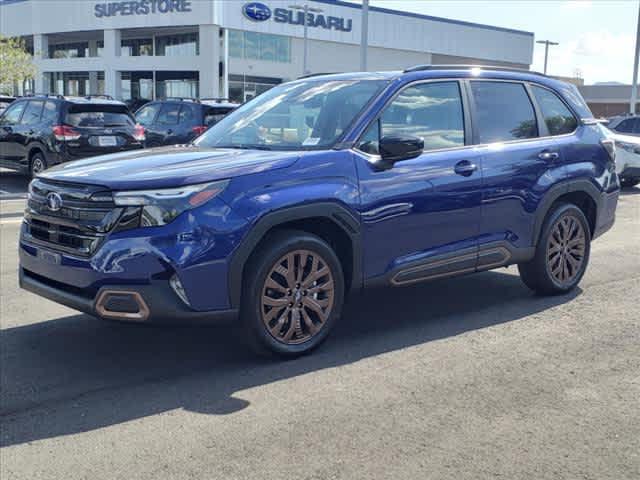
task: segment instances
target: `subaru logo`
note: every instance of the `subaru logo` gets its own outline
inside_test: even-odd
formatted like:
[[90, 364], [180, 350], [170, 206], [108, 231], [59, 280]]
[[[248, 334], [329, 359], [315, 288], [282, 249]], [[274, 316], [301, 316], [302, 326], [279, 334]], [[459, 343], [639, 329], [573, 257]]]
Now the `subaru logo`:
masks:
[[252, 2], [244, 5], [243, 10], [244, 15], [251, 20], [259, 22], [268, 20], [271, 16], [271, 9], [266, 5], [262, 3], [258, 2]]
[[62, 207], [62, 199], [61, 197], [58, 193], [54, 192], [50, 192], [46, 197], [47, 202], [47, 206], [49, 210], [54, 212], [59, 211]]

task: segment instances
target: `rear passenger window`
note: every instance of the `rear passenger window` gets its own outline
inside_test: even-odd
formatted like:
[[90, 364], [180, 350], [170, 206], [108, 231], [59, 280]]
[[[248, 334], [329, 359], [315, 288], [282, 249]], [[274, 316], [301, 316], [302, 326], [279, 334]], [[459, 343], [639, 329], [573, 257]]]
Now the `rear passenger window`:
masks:
[[189, 125], [194, 123], [195, 115], [194, 111], [194, 107], [187, 105], [183, 105], [180, 111], [179, 118], [179, 124], [185, 124]]
[[56, 104], [50, 101], [46, 101], [42, 114], [42, 122], [48, 125], [52, 124], [57, 123], [57, 117], [58, 119]]
[[554, 93], [547, 89], [533, 85], [531, 88], [542, 113], [544, 120], [551, 136], [566, 134], [573, 132], [577, 126], [577, 120], [563, 102]]
[[476, 117], [474, 121], [478, 131], [478, 142], [482, 144], [521, 139], [533, 138], [538, 136], [536, 119], [533, 107], [524, 86], [517, 83], [476, 81], [472, 81], [471, 86], [476, 108]]
[[152, 104], [144, 106], [136, 113], [135, 117], [137, 122], [142, 125], [146, 126], [152, 124], [160, 108], [160, 104]]
[[613, 129], [619, 132], [626, 133], [633, 133], [634, 119], [628, 119], [623, 121], [616, 127]]
[[379, 121], [372, 124], [361, 140], [360, 149], [365, 152], [374, 154], [378, 153], [379, 136], [396, 135], [409, 135], [424, 139], [424, 151], [464, 146], [464, 125], [462, 103], [460, 90], [457, 82], [441, 82], [420, 84], [405, 88], [384, 111]]
[[180, 104], [164, 104], [161, 109], [156, 122], [157, 124], [170, 125], [174, 125], [178, 123], [178, 119], [180, 110]]
[[27, 107], [26, 107], [20, 122], [21, 125], [37, 125], [40, 121], [44, 101], [29, 101]]

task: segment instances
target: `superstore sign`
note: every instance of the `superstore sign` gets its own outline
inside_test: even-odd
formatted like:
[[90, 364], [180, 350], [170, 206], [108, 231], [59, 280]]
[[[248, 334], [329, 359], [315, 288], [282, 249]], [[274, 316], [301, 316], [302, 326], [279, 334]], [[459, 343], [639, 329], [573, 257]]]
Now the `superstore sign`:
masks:
[[95, 4], [94, 9], [94, 15], [98, 18], [120, 16], [159, 14], [192, 12], [191, 0], [133, 0], [131, 1], [109, 2]]

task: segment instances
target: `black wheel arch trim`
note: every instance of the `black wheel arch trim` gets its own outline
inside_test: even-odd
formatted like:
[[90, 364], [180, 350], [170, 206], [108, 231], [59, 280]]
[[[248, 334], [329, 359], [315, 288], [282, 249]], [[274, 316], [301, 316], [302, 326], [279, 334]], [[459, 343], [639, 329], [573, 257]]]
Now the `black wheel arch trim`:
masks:
[[601, 211], [604, 193], [597, 188], [593, 183], [586, 179], [575, 179], [566, 181], [550, 188], [543, 198], [538, 208], [538, 212], [535, 218], [533, 236], [533, 246], [537, 246], [544, 222], [553, 204], [562, 196], [570, 193], [579, 192], [585, 193], [591, 197], [596, 206], [596, 220], [593, 235], [597, 229], [597, 221], [598, 215]]
[[260, 242], [271, 229], [290, 222], [312, 218], [325, 218], [332, 222], [350, 238], [353, 255], [351, 282], [351, 291], [358, 291], [362, 286], [362, 248], [360, 232], [360, 222], [347, 208], [339, 204], [331, 202], [318, 202], [315, 203], [285, 207], [266, 214], [257, 220], [235, 251], [230, 261], [228, 277], [230, 303], [233, 308], [239, 308], [241, 299], [244, 268], [248, 259]]

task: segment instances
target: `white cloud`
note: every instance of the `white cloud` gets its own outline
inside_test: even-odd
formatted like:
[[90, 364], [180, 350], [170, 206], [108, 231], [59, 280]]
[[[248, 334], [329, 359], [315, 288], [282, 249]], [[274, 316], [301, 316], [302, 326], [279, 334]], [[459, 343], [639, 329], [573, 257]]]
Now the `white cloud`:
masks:
[[[558, 75], [573, 76], [578, 69], [587, 83], [592, 83], [600, 81], [618, 81], [631, 84], [635, 36], [630, 34], [619, 34], [606, 30], [584, 32], [573, 40], [550, 48], [548, 73]], [[543, 69], [544, 59], [544, 46], [538, 44], [534, 54], [534, 69]]]

